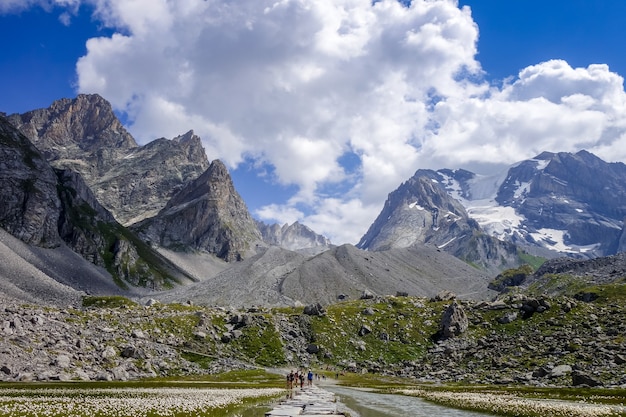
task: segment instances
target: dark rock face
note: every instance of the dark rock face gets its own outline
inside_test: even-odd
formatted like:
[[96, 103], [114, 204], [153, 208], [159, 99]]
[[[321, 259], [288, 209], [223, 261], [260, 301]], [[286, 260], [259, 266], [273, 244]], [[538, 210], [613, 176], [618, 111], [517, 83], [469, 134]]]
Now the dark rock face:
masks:
[[61, 242], [57, 230], [57, 222], [61, 209], [61, 203], [57, 194], [57, 179], [52, 169], [41, 155], [37, 149], [4, 118], [0, 116], [0, 198], [2, 202], [0, 206], [0, 226], [19, 239], [27, 243], [43, 247], [57, 247]]
[[246, 252], [261, 240], [261, 236], [243, 201], [234, 188], [228, 171], [221, 161], [217, 160], [212, 162], [206, 172], [189, 184], [170, 200], [164, 209], [155, 217], [138, 224], [136, 229], [145, 239], [164, 247], [174, 249], [183, 249], [187, 247], [212, 253], [227, 261], [235, 261], [243, 259]]
[[[562, 230], [565, 234], [566, 243], [578, 246], [597, 246], [588, 252], [592, 256], [616, 254], [623, 227], [623, 220], [626, 213], [626, 165], [619, 163], [606, 163], [587, 151], [581, 151], [575, 154], [544, 152], [532, 160], [525, 161], [509, 170], [507, 178], [498, 191], [496, 200], [500, 205], [513, 207], [521, 215], [525, 217], [525, 224], [528, 230], [549, 229]], [[520, 184], [528, 184], [523, 192], [520, 192]]]
[[156, 214], [165, 206], [166, 202], [188, 182], [198, 177], [209, 166], [200, 138], [191, 131], [171, 140], [159, 139], [140, 147], [120, 123], [108, 102], [98, 95], [80, 95], [74, 99], [62, 99], [54, 102], [49, 108], [36, 110], [20, 115], [9, 115], [10, 122], [32, 141], [54, 167], [61, 169], [70, 169], [81, 174], [87, 184], [95, 193], [100, 203], [113, 213], [117, 220], [124, 224], [131, 224]]
[[518, 262], [515, 245], [497, 240], [483, 233], [477, 222], [470, 218], [462, 204], [451, 196], [437, 179], [437, 174], [432, 171], [420, 171], [390, 194], [380, 214], [357, 245], [358, 248], [377, 251], [423, 244], [433, 245], [444, 251], [464, 260], [480, 265], [486, 269], [500, 270], [505, 265], [509, 267], [517, 266]]

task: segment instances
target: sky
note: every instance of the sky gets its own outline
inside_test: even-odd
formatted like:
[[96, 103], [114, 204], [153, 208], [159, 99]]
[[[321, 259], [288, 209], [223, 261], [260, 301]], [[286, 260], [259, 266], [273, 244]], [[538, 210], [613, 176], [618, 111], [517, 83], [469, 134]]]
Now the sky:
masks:
[[209, 160], [220, 159], [230, 168], [235, 185], [254, 217], [269, 223], [301, 222], [338, 243], [357, 243], [381, 210], [387, 196], [418, 169], [463, 168], [484, 175], [493, 174], [514, 163], [545, 151], [572, 152], [585, 149], [610, 162], [626, 162], [626, 95], [623, 82], [626, 66], [624, 19], [626, 2], [617, 0], [379, 0], [59, 0], [0, 0], [0, 38], [4, 40], [0, 62], [0, 111], [9, 114], [47, 107], [56, 99], [94, 92], [106, 98], [140, 145], [161, 137], [172, 138], [193, 129], [202, 139]]

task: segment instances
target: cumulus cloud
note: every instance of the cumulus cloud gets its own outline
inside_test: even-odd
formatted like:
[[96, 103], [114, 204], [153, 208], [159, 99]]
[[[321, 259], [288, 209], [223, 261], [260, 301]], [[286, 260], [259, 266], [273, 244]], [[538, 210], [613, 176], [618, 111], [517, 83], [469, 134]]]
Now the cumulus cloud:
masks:
[[[79, 92], [99, 93], [128, 116], [130, 132], [142, 143], [163, 136], [172, 137], [193, 128], [203, 139], [209, 158], [222, 158], [232, 169], [247, 161], [271, 169], [273, 182], [297, 187], [298, 191], [281, 202], [259, 208], [255, 213], [263, 219], [284, 222], [301, 221], [337, 242], [357, 242], [380, 210], [387, 195], [418, 168], [472, 167], [475, 171], [510, 164], [545, 151], [575, 151], [585, 148], [608, 160], [626, 160], [626, 124], [623, 79], [601, 63], [575, 69], [560, 59], [531, 65], [497, 87], [482, 78], [476, 47], [479, 32], [468, 7], [459, 8], [457, 0], [414, 0], [408, 4], [394, 0], [242, 0], [82, 0], [93, 7], [95, 20], [115, 30], [112, 36], [89, 39], [86, 54], [77, 63]], [[80, 0], [26, 0], [26, 4], [63, 4], [76, 8]], [[0, 11], [17, 7], [14, 0], [6, 0], [0, 4]]]
[[[142, 143], [161, 136], [174, 136], [192, 127], [203, 139], [210, 158], [220, 157], [232, 168], [248, 158], [273, 167], [277, 183], [298, 185], [299, 192], [280, 206], [267, 206], [256, 213], [264, 218], [290, 222], [296, 217], [336, 239], [338, 226], [352, 229], [339, 239], [356, 242], [381, 206], [385, 195], [414, 172], [429, 119], [429, 101], [435, 95], [450, 97], [464, 96], [466, 88], [457, 76], [462, 73], [480, 74], [480, 65], [475, 61], [477, 30], [468, 8], [459, 9], [455, 1], [414, 1], [408, 7], [394, 0], [373, 3], [369, 0], [243, 0], [238, 2], [193, 0], [93, 0], [96, 18], [118, 31], [114, 36], [92, 39], [87, 44], [88, 53], [77, 62], [79, 91], [100, 93], [129, 116], [131, 131]], [[360, 164], [349, 173], [339, 161], [345, 154], [358, 155]], [[339, 195], [328, 195], [328, 185], [349, 181], [353, 188]], [[368, 218], [357, 226], [349, 220]]]

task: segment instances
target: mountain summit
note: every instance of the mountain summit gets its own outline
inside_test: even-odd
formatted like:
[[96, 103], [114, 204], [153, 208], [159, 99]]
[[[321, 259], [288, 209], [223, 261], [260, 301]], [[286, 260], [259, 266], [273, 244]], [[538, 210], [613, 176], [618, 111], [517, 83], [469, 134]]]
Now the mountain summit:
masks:
[[[610, 255], [626, 249], [624, 222], [626, 215], [626, 165], [619, 163], [608, 163], [585, 150], [575, 154], [545, 152], [533, 158], [513, 165], [503, 174], [492, 176], [481, 176], [465, 170], [418, 170], [414, 176], [390, 194], [380, 215], [361, 240], [358, 246], [365, 249], [376, 250], [391, 247], [405, 247], [415, 243], [431, 243], [466, 260], [472, 260], [462, 252], [470, 253], [481, 246], [472, 243], [464, 249], [454, 246], [471, 235], [477, 237], [482, 233], [520, 247], [532, 253], [547, 257], [568, 256], [587, 258]], [[514, 253], [512, 246], [497, 255]], [[489, 252], [481, 253], [481, 257], [490, 256]]]
[[207, 251], [227, 261], [236, 261], [244, 258], [246, 252], [262, 241], [261, 235], [245, 204], [235, 189], [227, 169], [221, 161], [215, 160], [202, 175], [190, 183], [171, 199], [159, 214], [138, 224], [136, 228], [144, 238], [163, 247], [173, 249], [189, 247], [196, 250]]

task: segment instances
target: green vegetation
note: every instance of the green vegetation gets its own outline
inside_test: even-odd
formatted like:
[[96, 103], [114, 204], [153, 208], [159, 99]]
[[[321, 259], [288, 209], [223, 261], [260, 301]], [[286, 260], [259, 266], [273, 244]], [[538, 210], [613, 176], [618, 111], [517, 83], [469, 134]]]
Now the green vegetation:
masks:
[[126, 297], [120, 296], [84, 296], [82, 302], [83, 307], [110, 308], [126, 308], [130, 307], [137, 306], [137, 303], [131, 300]]
[[397, 363], [406, 360], [410, 361], [420, 358], [432, 343], [431, 337], [437, 332], [440, 318], [446, 303], [422, 303], [422, 301], [406, 297], [392, 297], [381, 302], [373, 303], [364, 300], [345, 302], [329, 306], [325, 316], [312, 318], [311, 322], [315, 343], [321, 347], [320, 357], [331, 357], [334, 362], [345, 360], [361, 363], [367, 361], [383, 361], [389, 363]]
[[546, 259], [546, 258], [541, 257], [532, 255], [524, 251], [520, 250], [519, 249], [518, 254], [519, 258], [526, 264], [531, 266], [534, 273], [534, 271], [535, 271], [545, 263]]
[[284, 365], [286, 361], [283, 354], [283, 347], [280, 336], [270, 319], [267, 318], [261, 322], [256, 321], [250, 325], [244, 327], [242, 337], [236, 340], [235, 344], [240, 346], [245, 355], [258, 365], [267, 366], [275, 366]]

